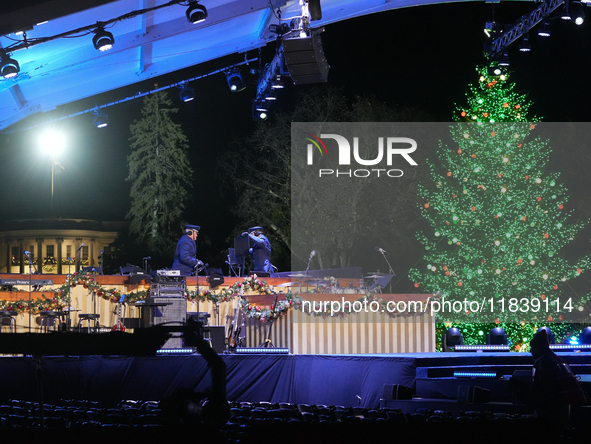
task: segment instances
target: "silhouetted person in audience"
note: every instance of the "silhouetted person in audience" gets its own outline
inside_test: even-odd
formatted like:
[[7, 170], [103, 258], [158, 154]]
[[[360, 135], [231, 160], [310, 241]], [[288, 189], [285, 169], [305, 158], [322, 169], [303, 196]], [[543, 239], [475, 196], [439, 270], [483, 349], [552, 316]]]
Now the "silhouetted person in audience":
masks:
[[[533, 370], [533, 384], [531, 392], [531, 400], [541, 425], [548, 429], [549, 434], [556, 435], [564, 433], [569, 423], [570, 406], [572, 391], [581, 390], [567, 363], [550, 349], [548, 337], [546, 330], [539, 330], [530, 341], [531, 352], [534, 359]], [[565, 378], [569, 373], [572, 375], [571, 384], [565, 385]]]

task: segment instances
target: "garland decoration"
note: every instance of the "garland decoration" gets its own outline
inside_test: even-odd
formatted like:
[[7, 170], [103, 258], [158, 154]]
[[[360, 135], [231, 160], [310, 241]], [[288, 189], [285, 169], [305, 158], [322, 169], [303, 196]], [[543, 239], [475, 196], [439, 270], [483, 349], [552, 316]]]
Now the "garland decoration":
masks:
[[[90, 292], [94, 291], [96, 295], [111, 302], [116, 303], [121, 299], [122, 292], [114, 288], [110, 289], [105, 288], [95, 281], [94, 275], [81, 271], [69, 276], [60, 288], [47, 290], [42, 293], [41, 297], [31, 301], [31, 314], [37, 314], [44, 311], [63, 311], [68, 305], [68, 289], [81, 285]], [[28, 313], [29, 305], [29, 300], [24, 298], [17, 301], [0, 300], [0, 311], [13, 311], [19, 314]], [[139, 291], [126, 294], [126, 301], [133, 302], [146, 299], [148, 291]]]
[[[364, 307], [362, 311], [375, 312], [380, 312], [393, 318], [414, 316], [430, 313], [431, 303], [440, 297], [440, 293], [436, 293], [424, 300], [415, 302], [424, 310], [399, 310], [388, 305], [390, 301], [383, 300], [379, 295], [371, 292], [362, 295], [359, 299], [348, 304], [346, 309], [343, 304], [339, 310], [332, 310], [331, 304], [324, 305], [314, 301], [308, 301], [298, 294], [294, 294], [291, 290], [286, 293], [278, 292], [271, 288], [267, 282], [259, 279], [256, 275], [250, 275], [228, 287], [224, 287], [217, 292], [206, 289], [186, 292], [185, 297], [192, 302], [210, 302], [215, 304], [232, 301], [241, 294], [240, 308], [247, 317], [259, 320], [264, 323], [271, 322], [287, 314], [290, 309], [299, 310], [308, 315], [325, 318], [336, 317], [344, 320], [349, 313], [358, 311], [355, 307]], [[68, 290], [80, 285], [102, 298], [114, 303], [118, 303], [123, 293], [115, 288], [106, 289], [96, 282], [94, 275], [83, 272], [78, 272], [67, 277], [63, 285], [58, 288], [49, 290], [43, 293], [41, 298], [31, 302], [32, 313], [36, 314], [43, 311], [61, 311], [68, 306]], [[278, 299], [284, 295], [285, 299], [279, 300], [269, 308], [250, 303], [245, 293], [255, 293], [259, 295], [279, 295]], [[17, 301], [0, 300], [0, 311], [14, 311], [20, 314], [28, 312], [29, 301], [25, 299]], [[150, 292], [144, 291], [126, 293], [126, 302], [134, 302], [146, 299]]]

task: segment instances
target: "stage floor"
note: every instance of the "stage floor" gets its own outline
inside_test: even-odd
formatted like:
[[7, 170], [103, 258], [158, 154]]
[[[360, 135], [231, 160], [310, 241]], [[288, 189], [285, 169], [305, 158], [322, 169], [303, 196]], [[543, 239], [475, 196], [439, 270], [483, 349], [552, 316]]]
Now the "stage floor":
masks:
[[[453, 371], [495, 371], [500, 384], [516, 370], [531, 370], [533, 360], [529, 353], [418, 353], [414, 354], [280, 355], [265, 354], [243, 355], [227, 354], [221, 355], [227, 367], [227, 400], [232, 401], [333, 405], [372, 408], [383, 406], [384, 384], [397, 384], [412, 388], [418, 396], [430, 386], [437, 386], [440, 399], [455, 397], [453, 384], [480, 385], [478, 378], [454, 382]], [[152, 357], [97, 356], [42, 357], [39, 365], [32, 357], [14, 356], [0, 356], [0, 371], [3, 376], [1, 395], [2, 399], [18, 399], [35, 401], [39, 399], [37, 376], [41, 370], [44, 401], [51, 404], [70, 399], [98, 401], [103, 406], [117, 405], [121, 400], [160, 400], [183, 388], [202, 393], [211, 387], [211, 376], [206, 361], [199, 354], [189, 355], [160, 355]], [[591, 370], [591, 353], [562, 353], [561, 355], [583, 379], [585, 385]], [[447, 383], [448, 389], [440, 388]]]

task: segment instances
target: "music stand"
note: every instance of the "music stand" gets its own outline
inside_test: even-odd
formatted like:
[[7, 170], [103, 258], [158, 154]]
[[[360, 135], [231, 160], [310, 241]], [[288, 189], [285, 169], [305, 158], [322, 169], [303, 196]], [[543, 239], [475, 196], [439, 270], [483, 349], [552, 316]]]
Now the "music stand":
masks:
[[228, 248], [228, 260], [227, 264], [229, 265], [229, 275], [232, 276], [232, 274], [237, 277], [239, 276], [234, 269], [234, 267], [238, 267], [239, 271], [241, 263], [238, 262], [234, 248]]
[[243, 276], [245, 265], [244, 266], [245, 256], [249, 254], [250, 243], [248, 235], [242, 235], [234, 237], [234, 250], [236, 262], [241, 264], [240, 268], [240, 272], [239, 276]]

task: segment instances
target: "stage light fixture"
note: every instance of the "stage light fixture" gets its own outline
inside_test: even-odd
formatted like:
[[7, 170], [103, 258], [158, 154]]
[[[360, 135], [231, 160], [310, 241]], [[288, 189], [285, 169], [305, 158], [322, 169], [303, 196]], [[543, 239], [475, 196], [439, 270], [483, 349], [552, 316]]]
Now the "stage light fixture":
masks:
[[289, 349], [281, 347], [269, 348], [259, 347], [261, 348], [247, 347], [238, 347], [234, 350], [236, 354], [289, 354]]
[[529, 36], [527, 35], [525, 35], [519, 47], [519, 51], [522, 52], [530, 52], [531, 50], [531, 45], [529, 42]]
[[264, 100], [253, 100], [252, 105], [252, 116], [253, 120], [258, 121], [265, 121], [268, 117], [268, 103]]
[[582, 344], [591, 344], [591, 327], [586, 327], [582, 332], [580, 335], [579, 339], [579, 343]]
[[191, 101], [195, 99], [195, 93], [194, 89], [186, 85], [183, 85], [180, 90], [179, 93], [179, 97], [182, 102], [187, 102]]
[[104, 114], [97, 110], [96, 110], [92, 113], [94, 114], [93, 118], [93, 122], [97, 129], [98, 128], [104, 128], [108, 126], [108, 115]]
[[261, 100], [259, 101], [255, 101], [255, 110], [264, 112], [268, 111], [269, 106], [265, 100]]
[[275, 93], [271, 88], [270, 90], [266, 91], [264, 97], [265, 101], [270, 102], [276, 101], [277, 99], [277, 97]]
[[[509, 57], [507, 52], [505, 52], [501, 57], [499, 61], [499, 66], [503, 67], [507, 67], [510, 66], [510, 62]], [[502, 72], [501, 73], [502, 75]]]
[[190, 23], [195, 24], [205, 21], [207, 19], [208, 15], [207, 9], [202, 5], [200, 5], [196, 0], [190, 0], [188, 10], [187, 8], [186, 15], [187, 19]]
[[484, 352], [510, 352], [510, 345], [485, 345], [481, 344], [479, 345], [458, 345], [454, 347], [454, 352], [479, 352], [477, 353]]
[[454, 378], [462, 378], [477, 379], [475, 378], [482, 379], [496, 379], [497, 377], [497, 373], [495, 372], [467, 372], [455, 371], [454, 374]]
[[458, 328], [453, 327], [447, 330], [442, 337], [442, 348], [444, 352], [448, 352], [452, 349], [458, 345], [463, 345], [463, 336]]
[[578, 25], [582, 25], [584, 22], [585, 15], [584, 6], [579, 2], [572, 2], [570, 6], [570, 14], [571, 18], [577, 26]]
[[0, 73], [5, 79], [9, 79], [15, 77], [20, 71], [20, 67], [17, 61], [13, 59], [7, 54], [3, 52], [4, 53], [0, 53]]
[[285, 87], [284, 82], [281, 75], [279, 74], [278, 73], [275, 79], [271, 84], [271, 88], [274, 89], [282, 89]]
[[563, 20], [567, 21], [571, 20], [571, 17], [569, 9], [569, 0], [565, 1], [563, 8], [560, 14], [560, 18]]
[[550, 37], [551, 33], [550, 28], [550, 24], [548, 20], [545, 20], [538, 32], [538, 35], [542, 37]]
[[550, 344], [555, 344], [555, 335], [551, 330], [549, 327], [545, 326], [538, 328], [537, 332], [540, 332], [541, 330], [545, 330], [547, 334], [548, 339]]
[[502, 67], [498, 65], [493, 65], [495, 66], [489, 66], [487, 70], [489, 76], [501, 76], [503, 73], [503, 69]]
[[507, 336], [504, 330], [500, 327], [492, 328], [487, 337], [487, 341], [486, 341], [488, 345], [507, 345]]
[[247, 87], [242, 77], [240, 71], [237, 67], [226, 72], [226, 79], [229, 87], [232, 92], [238, 92], [243, 90]]
[[276, 34], [282, 35], [287, 33], [290, 32], [290, 28], [288, 24], [284, 23], [280, 24], [271, 24], [269, 27], [269, 31]]
[[112, 48], [115, 41], [113, 34], [105, 30], [104, 27], [100, 26], [95, 31], [95, 35], [92, 40], [95, 48], [100, 51], [106, 51]]

